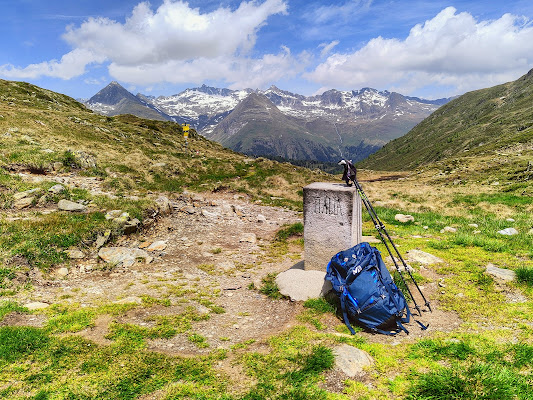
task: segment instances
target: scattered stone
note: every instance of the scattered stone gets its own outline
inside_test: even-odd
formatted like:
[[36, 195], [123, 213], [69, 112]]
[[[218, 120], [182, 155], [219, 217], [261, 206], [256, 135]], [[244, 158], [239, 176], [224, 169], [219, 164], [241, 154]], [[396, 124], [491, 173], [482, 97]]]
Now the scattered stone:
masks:
[[470, 223], [472, 224], [468, 224], [468, 226], [474, 228], [478, 228], [478, 224], [474, 223]]
[[265, 216], [261, 214], [258, 214], [257, 217], [257, 222], [260, 223], [265, 223], [267, 220]]
[[373, 236], [362, 236], [362, 240], [363, 242], [372, 243], [381, 243], [381, 240]]
[[73, 154], [75, 156], [76, 162], [81, 168], [87, 169], [94, 168], [97, 166], [96, 159], [95, 157], [82, 151], [74, 151]]
[[156, 163], [152, 165], [152, 168], [163, 168], [167, 166], [167, 164], [163, 162], [159, 163]]
[[457, 232], [457, 229], [452, 227], [447, 226], [445, 227], [439, 231], [441, 232], [439, 233], [453, 233]]
[[109, 239], [111, 234], [111, 230], [107, 230], [103, 233], [105, 234], [99, 234], [97, 238], [95, 246], [98, 249], [105, 245]]
[[153, 243], [150, 241], [145, 241], [141, 243], [140, 243], [138, 247], [138, 248], [143, 249], [144, 249], [150, 246]]
[[135, 233], [138, 230], [141, 223], [137, 218], [133, 218], [135, 219], [128, 220], [124, 226], [123, 228], [124, 234], [128, 235], [129, 234]]
[[316, 270], [304, 270], [294, 268], [296, 269], [290, 269], [279, 274], [275, 280], [281, 294], [290, 297], [291, 300], [296, 301], [304, 301], [313, 298], [318, 298], [322, 296], [330, 290], [331, 290], [331, 284], [329, 281], [325, 281], [325, 272]]
[[500, 233], [498, 234], [510, 236], [519, 234], [519, 232], [514, 228], [506, 228], [497, 232]]
[[42, 191], [40, 188], [36, 188], [32, 189], [22, 192], [15, 193], [13, 196], [14, 200], [17, 200], [26, 198], [31, 197], [33, 198]]
[[171, 214], [173, 209], [169, 199], [165, 196], [159, 196], [155, 201], [159, 214], [166, 216]]
[[43, 309], [49, 307], [49, 304], [42, 302], [32, 302], [24, 305], [24, 307], [31, 311], [33, 311]]
[[444, 263], [444, 260], [438, 257], [431, 254], [417, 249], [413, 249], [406, 252], [409, 260], [413, 262], [418, 262], [424, 265], [428, 265], [440, 263]]
[[57, 184], [48, 189], [48, 192], [55, 194], [58, 194], [64, 192], [66, 189], [63, 185], [59, 184]]
[[62, 162], [54, 162], [52, 165], [52, 169], [57, 172], [58, 171], [60, 171], [64, 166]]
[[499, 268], [490, 263], [486, 266], [486, 272], [491, 275], [499, 279], [501, 279], [505, 281], [511, 281], [515, 280], [516, 276], [516, 273], [512, 270], [505, 269]]
[[105, 218], [107, 220], [112, 220], [118, 218], [122, 215], [123, 211], [121, 210], [111, 210], [106, 213]]
[[364, 351], [356, 348], [347, 344], [343, 344], [333, 349], [333, 352], [335, 356], [335, 361], [336, 367], [346, 375], [351, 378], [359, 377], [364, 375], [364, 368], [373, 365], [374, 361], [370, 355]]
[[478, 234], [482, 232], [479, 230], [475, 230], [474, 229], [473, 234]]
[[56, 275], [59, 277], [64, 277], [68, 275], [69, 271], [67, 268], [63, 267], [61, 268], [60, 268], [56, 271]]
[[413, 222], [414, 222], [415, 219], [414, 218], [412, 215], [396, 214], [394, 219], [402, 223]]
[[191, 215], [195, 213], [195, 208], [192, 206], [187, 206], [182, 209], [182, 211]]
[[87, 211], [87, 207], [85, 205], [68, 200], [63, 199], [59, 201], [58, 206], [59, 209], [64, 211], [75, 212], [85, 212]]
[[41, 207], [45, 206], [48, 201], [48, 199], [47, 195], [42, 195], [37, 202], [37, 206]]
[[134, 248], [118, 247], [104, 247], [99, 250], [98, 255], [101, 259], [108, 263], [114, 264], [117, 266], [121, 266], [128, 267], [133, 265], [139, 260], [144, 260], [145, 264], [149, 264], [153, 259], [146, 251], [139, 249]]
[[166, 249], [167, 245], [166, 241], [156, 241], [149, 245], [146, 249], [146, 251], [152, 252], [155, 251], [162, 251]]
[[514, 222], [516, 221], [512, 218], [507, 218], [506, 221], [509, 222]]
[[242, 207], [238, 205], [233, 205], [232, 207], [235, 214], [240, 217], [244, 216], [245, 214], [243, 207]]
[[35, 199], [35, 197], [26, 197], [17, 200], [13, 203], [13, 207], [18, 210], [20, 210], [28, 207], [32, 205]]
[[533, 235], [533, 228], [532, 228], [528, 231], [528, 235]]
[[202, 209], [202, 211], [201, 212], [204, 217], [211, 219], [216, 219], [220, 216], [219, 215], [218, 213], [210, 212], [206, 210]]
[[425, 230], [429, 229], [429, 226], [423, 226], [424, 231]]
[[258, 241], [257, 240], [255, 233], [243, 233], [239, 241], [241, 242], [245, 242], [254, 244]]
[[65, 253], [67, 253], [70, 259], [81, 259], [85, 258], [85, 254], [81, 251], [77, 249], [74, 249], [70, 250], [66, 250]]

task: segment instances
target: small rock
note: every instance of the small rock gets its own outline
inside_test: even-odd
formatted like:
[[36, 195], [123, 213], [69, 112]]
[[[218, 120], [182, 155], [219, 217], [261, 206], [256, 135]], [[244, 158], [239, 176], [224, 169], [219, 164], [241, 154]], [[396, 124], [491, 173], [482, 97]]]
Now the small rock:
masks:
[[30, 197], [34, 198], [35, 196], [36, 195], [41, 192], [41, 189], [39, 188], [35, 188], [33, 189], [32, 189], [22, 192], [15, 193], [13, 196], [14, 200], [17, 200], [25, 198]]
[[206, 210], [202, 209], [202, 212], [201, 212], [204, 217], [211, 219], [217, 219], [220, 215], [218, 213], [210, 212]]
[[189, 206], [185, 207], [181, 210], [184, 212], [191, 215], [195, 213], [195, 208], [192, 206]]
[[58, 206], [59, 209], [64, 211], [75, 212], [86, 212], [88, 208], [84, 205], [68, 200], [63, 199], [59, 201]]
[[97, 238], [96, 243], [95, 245], [97, 249], [101, 248], [109, 239], [111, 234], [111, 230], [107, 230], [103, 233], [105, 234], [99, 234]]
[[325, 281], [325, 272], [316, 270], [304, 270], [295, 268], [279, 273], [275, 280], [281, 294], [289, 297], [294, 301], [304, 301], [313, 298], [318, 298], [322, 296], [331, 289], [331, 284], [329, 281]]
[[441, 232], [439, 233], [453, 233], [457, 232], [457, 229], [452, 227], [447, 226], [445, 227], [439, 231]]
[[145, 241], [141, 243], [140, 243], [138, 247], [138, 248], [143, 249], [144, 249], [150, 246], [153, 243], [150, 241]]
[[501, 279], [505, 281], [511, 281], [515, 280], [516, 276], [516, 273], [512, 270], [505, 269], [499, 268], [490, 263], [486, 266], [486, 272], [491, 275], [497, 278]]
[[64, 166], [62, 162], [54, 162], [52, 165], [52, 167], [54, 171], [58, 171], [62, 169]]
[[65, 253], [67, 253], [70, 259], [81, 259], [85, 258], [85, 254], [81, 251], [77, 249], [74, 249], [70, 250], [66, 250]]
[[105, 216], [106, 221], [107, 220], [110, 220], [118, 218], [122, 215], [123, 211], [121, 210], [112, 210], [108, 212], [107, 212]]
[[356, 348], [347, 344], [343, 344], [332, 350], [335, 356], [335, 361], [336, 367], [349, 377], [353, 378], [364, 375], [364, 368], [373, 365], [374, 361], [370, 355], [364, 351]]
[[244, 216], [245, 214], [243, 207], [242, 207], [238, 205], [233, 205], [232, 207], [235, 214], [240, 217]]
[[58, 194], [64, 192], [66, 189], [63, 185], [59, 184], [57, 184], [48, 189], [48, 192], [55, 194]]
[[417, 249], [413, 249], [406, 252], [407, 255], [410, 261], [414, 262], [418, 262], [425, 265], [429, 265], [439, 263], [445, 263], [443, 262], [445, 261], [440, 258], [429, 253], [427, 253]]
[[56, 271], [56, 275], [59, 277], [64, 277], [68, 275], [69, 271], [67, 268], [63, 267], [61, 268], [60, 268]]
[[516, 221], [512, 218], [507, 218], [506, 221], [509, 222], [514, 222]]
[[124, 234], [128, 235], [129, 234], [135, 233], [138, 229], [141, 223], [137, 218], [135, 218], [126, 222], [126, 223], [123, 228]]
[[165, 196], [159, 196], [155, 201], [159, 214], [160, 214], [164, 216], [169, 215], [171, 214], [173, 209], [172, 204], [171, 204], [169, 199]]
[[478, 228], [478, 224], [474, 223], [470, 223], [472, 224], [468, 224], [468, 226], [474, 228]]
[[144, 260], [145, 264], [149, 264], [153, 259], [148, 253], [143, 250], [134, 248], [118, 247], [108, 247], [106, 248], [101, 248], [98, 253], [98, 256], [106, 262], [109, 263], [127, 267], [131, 266], [139, 260]]
[[157, 251], [161, 251], [165, 250], [167, 246], [167, 242], [165, 241], [156, 241], [149, 245], [146, 249], [146, 251], [151, 251], [149, 252]]
[[24, 307], [31, 311], [42, 309], [49, 307], [49, 304], [42, 302], [32, 302], [24, 305]]
[[505, 229], [498, 231], [498, 234], [510, 236], [519, 234], [519, 232], [514, 228], [505, 228]]
[[528, 235], [533, 235], [533, 228], [532, 228], [528, 231]]
[[478, 234], [482, 232], [479, 230], [475, 230], [474, 229], [473, 234]]
[[257, 240], [255, 233], [244, 233], [239, 240], [241, 242], [245, 242], [255, 244]]
[[414, 222], [415, 219], [414, 218], [412, 215], [396, 214], [394, 219], [402, 223], [413, 222]]
[[363, 242], [372, 243], [381, 243], [381, 240], [373, 236], [362, 236], [362, 240]]
[[48, 199], [47, 195], [42, 195], [37, 202], [37, 206], [41, 207], [45, 206], [48, 201]]
[[265, 223], [267, 220], [265, 216], [261, 214], [258, 214], [257, 217], [257, 222], [261, 223]]
[[26, 197], [15, 201], [13, 204], [13, 207], [18, 210], [20, 210], [28, 207], [31, 206], [35, 199], [35, 197]]

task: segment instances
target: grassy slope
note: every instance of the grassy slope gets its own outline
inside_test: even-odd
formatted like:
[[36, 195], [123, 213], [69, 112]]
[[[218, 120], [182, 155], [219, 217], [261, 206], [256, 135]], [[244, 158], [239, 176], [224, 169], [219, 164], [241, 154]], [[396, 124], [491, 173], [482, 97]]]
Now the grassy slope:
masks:
[[533, 70], [516, 81], [486, 89], [470, 92], [441, 107], [404, 136], [390, 142], [379, 151], [361, 163], [362, 167], [385, 170], [409, 170], [433, 162], [448, 158], [491, 153], [520, 143], [532, 145], [533, 138]]

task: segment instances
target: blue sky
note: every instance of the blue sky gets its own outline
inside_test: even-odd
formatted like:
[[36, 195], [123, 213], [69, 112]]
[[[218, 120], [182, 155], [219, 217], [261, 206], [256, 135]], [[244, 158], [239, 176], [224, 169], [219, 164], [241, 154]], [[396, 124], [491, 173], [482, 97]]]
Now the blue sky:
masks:
[[89, 98], [113, 79], [133, 92], [156, 95], [175, 94], [186, 88], [206, 84], [219, 87], [264, 89], [274, 84], [282, 89], [308, 95], [333, 88], [347, 90], [368, 87], [432, 99], [451, 96], [517, 79], [533, 67], [533, 4], [532, 0], [500, 1], [440, 1], [342, 0], [338, 1], [272, 0], [243, 1], [223, 0], [154, 0], [147, 2], [136, 0], [0, 0], [1, 11], [0, 22], [0, 78], [25, 81], [78, 98]]

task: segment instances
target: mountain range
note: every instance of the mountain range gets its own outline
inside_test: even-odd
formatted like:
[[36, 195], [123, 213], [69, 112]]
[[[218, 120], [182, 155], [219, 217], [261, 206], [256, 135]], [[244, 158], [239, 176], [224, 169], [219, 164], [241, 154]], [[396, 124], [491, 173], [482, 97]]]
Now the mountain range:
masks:
[[428, 100], [404, 96], [398, 93], [366, 88], [350, 91], [330, 90], [316, 96], [305, 96], [285, 91], [273, 86], [264, 91], [251, 89], [235, 90], [205, 86], [185, 90], [177, 95], [153, 97], [141, 94], [133, 95], [116, 82], [112, 82], [84, 103], [94, 111], [106, 115], [131, 114], [145, 118], [171, 121], [190, 124], [202, 135], [236, 151], [257, 156], [279, 157], [295, 160], [311, 160], [332, 162], [344, 157], [356, 161], [364, 159], [390, 141], [403, 135], [438, 108], [450, 99]]

